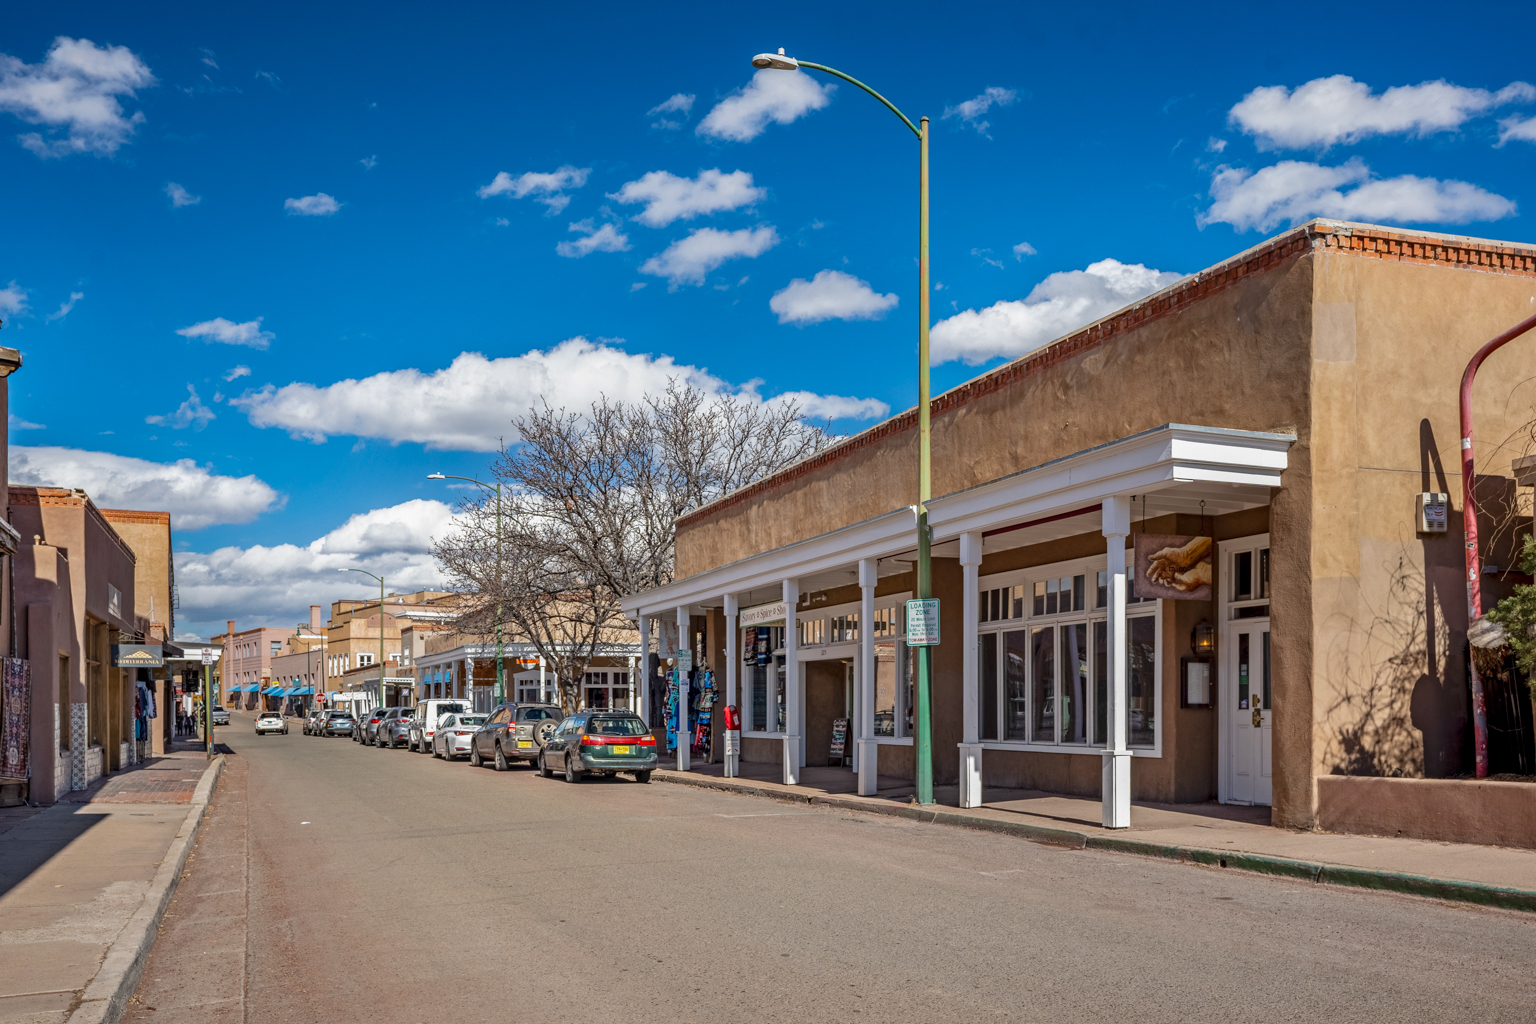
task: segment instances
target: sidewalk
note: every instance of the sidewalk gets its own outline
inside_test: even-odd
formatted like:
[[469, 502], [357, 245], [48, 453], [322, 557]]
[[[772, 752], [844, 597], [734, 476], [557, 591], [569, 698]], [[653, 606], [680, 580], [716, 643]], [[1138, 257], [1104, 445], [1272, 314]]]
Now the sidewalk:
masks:
[[181, 749], [104, 779], [48, 808], [19, 807], [0, 811], [0, 1021], [34, 1024], [117, 1020], [133, 988], [156, 933], [160, 918], [178, 880], [223, 761], [208, 762], [201, 750]]
[[1133, 804], [1131, 828], [1111, 831], [1100, 826], [1100, 801], [1034, 791], [987, 788], [982, 808], [959, 810], [957, 786], [935, 787], [936, 808], [920, 808], [912, 803], [914, 788], [909, 781], [880, 776], [875, 797], [857, 797], [855, 773], [845, 768], [807, 767], [801, 770], [801, 786], [783, 786], [779, 765], [744, 764], [742, 778], [724, 779], [722, 765], [698, 765], [689, 772], [659, 769], [654, 779], [839, 809], [898, 815], [918, 820], [1007, 833], [1033, 841], [1082, 849], [1093, 849], [1308, 879], [1315, 882], [1381, 889], [1536, 912], [1536, 851], [1405, 839], [1288, 830], [1269, 826], [1269, 809], [1209, 804], [1183, 805]]

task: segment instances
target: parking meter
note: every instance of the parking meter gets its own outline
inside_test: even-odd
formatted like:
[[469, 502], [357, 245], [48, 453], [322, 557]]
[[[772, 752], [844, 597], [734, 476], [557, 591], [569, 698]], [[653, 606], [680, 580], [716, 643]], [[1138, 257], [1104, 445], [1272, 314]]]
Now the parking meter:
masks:
[[739, 777], [739, 772], [741, 737], [739, 712], [735, 705], [727, 705], [724, 709], [723, 714], [725, 733], [725, 754], [724, 771], [725, 777], [732, 778]]

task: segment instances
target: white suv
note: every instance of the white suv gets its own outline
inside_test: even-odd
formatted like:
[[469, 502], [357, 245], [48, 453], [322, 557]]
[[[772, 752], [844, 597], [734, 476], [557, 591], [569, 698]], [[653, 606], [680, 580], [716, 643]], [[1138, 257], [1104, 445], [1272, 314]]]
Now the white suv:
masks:
[[469, 713], [471, 709], [467, 701], [460, 699], [430, 699], [421, 701], [415, 707], [408, 728], [407, 748], [413, 751], [423, 753], [431, 753], [433, 749], [433, 740], [437, 725], [442, 716], [449, 714]]
[[257, 718], [255, 725], [255, 731], [257, 735], [264, 735], [270, 732], [288, 734], [288, 728], [286, 720], [277, 712], [262, 712]]

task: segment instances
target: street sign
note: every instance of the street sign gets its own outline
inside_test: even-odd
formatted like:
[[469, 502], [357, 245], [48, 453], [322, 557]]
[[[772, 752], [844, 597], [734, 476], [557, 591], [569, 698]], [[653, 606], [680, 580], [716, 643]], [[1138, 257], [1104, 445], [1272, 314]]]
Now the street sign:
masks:
[[909, 600], [906, 604], [906, 636], [905, 641], [908, 646], [935, 646], [940, 644], [940, 631], [939, 598]]
[[692, 651], [688, 649], [682, 649], [677, 652], [677, 669], [684, 677], [693, 670], [693, 660]]
[[216, 662], [216, 655], [212, 648], [204, 648], [201, 652], [201, 661], [203, 665], [210, 665]]

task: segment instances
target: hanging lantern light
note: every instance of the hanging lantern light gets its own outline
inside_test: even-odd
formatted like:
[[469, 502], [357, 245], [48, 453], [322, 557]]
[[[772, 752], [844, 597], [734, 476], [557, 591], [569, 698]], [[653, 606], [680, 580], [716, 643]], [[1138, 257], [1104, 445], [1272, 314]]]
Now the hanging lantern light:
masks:
[[1208, 656], [1214, 654], [1215, 644], [1215, 629], [1208, 620], [1203, 619], [1192, 629], [1191, 640], [1191, 646], [1194, 654], [1198, 656]]

